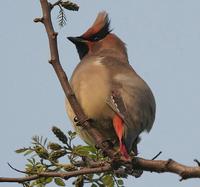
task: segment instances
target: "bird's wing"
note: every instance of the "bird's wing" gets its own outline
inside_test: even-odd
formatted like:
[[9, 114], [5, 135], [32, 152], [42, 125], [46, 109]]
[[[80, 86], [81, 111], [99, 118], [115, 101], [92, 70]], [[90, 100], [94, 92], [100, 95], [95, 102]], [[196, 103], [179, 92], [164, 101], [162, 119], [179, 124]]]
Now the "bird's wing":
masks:
[[124, 104], [123, 98], [122, 97], [119, 92], [117, 92], [113, 90], [113, 91], [109, 98], [107, 98], [106, 102], [113, 111], [126, 123], [124, 124], [128, 124], [129, 123], [128, 121], [128, 117], [127, 115], [128, 113]]
[[141, 132], [145, 130], [149, 131], [151, 128], [154, 121], [155, 115], [155, 101], [152, 93], [150, 89], [147, 85], [134, 71], [129, 64], [125, 65], [120, 64], [112, 66], [110, 69], [112, 71], [110, 72], [111, 76], [112, 92], [108, 98], [106, 102], [115, 113], [122, 119], [124, 123], [123, 130], [123, 135], [122, 139], [129, 153], [132, 148], [133, 144], [136, 140]]
[[[125, 145], [126, 149], [124, 155], [126, 155], [126, 151], [129, 152], [131, 151], [134, 141], [136, 140], [140, 133], [140, 127], [136, 125], [129, 114], [130, 113], [125, 106], [125, 104], [121, 95], [118, 92], [117, 94], [113, 92], [111, 96], [109, 98], [108, 97], [106, 102], [108, 105], [116, 114], [113, 119], [113, 123], [115, 130], [120, 142], [120, 149], [122, 153], [124, 152], [123, 149], [123, 145]], [[115, 119], [114, 118], [117, 117], [121, 119], [118, 124], [114, 124], [117, 123]]]

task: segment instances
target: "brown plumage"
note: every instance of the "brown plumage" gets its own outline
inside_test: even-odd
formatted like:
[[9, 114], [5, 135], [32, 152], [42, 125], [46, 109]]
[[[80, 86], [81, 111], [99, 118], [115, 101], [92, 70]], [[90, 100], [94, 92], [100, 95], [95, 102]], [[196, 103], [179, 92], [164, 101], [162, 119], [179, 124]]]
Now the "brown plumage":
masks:
[[[88, 118], [92, 119], [94, 125], [102, 134], [105, 140], [111, 140], [120, 151], [123, 156], [127, 157], [131, 150], [135, 150], [140, 133], [146, 130], [149, 132], [153, 124], [155, 116], [155, 101], [152, 93], [150, 89], [143, 79], [141, 79], [133, 69], [128, 62], [128, 58], [125, 45], [115, 34], [111, 33], [109, 20], [106, 12], [100, 12], [97, 17], [94, 23], [84, 34], [79, 37], [69, 37], [68, 39], [75, 44], [81, 61], [77, 66], [73, 73], [71, 80], [71, 85], [80, 104]], [[74, 125], [75, 129], [83, 140], [93, 146], [95, 141], [93, 136], [89, 134], [86, 130]], [[71, 120], [73, 120], [75, 116], [68, 102], [66, 102], [67, 112]]]

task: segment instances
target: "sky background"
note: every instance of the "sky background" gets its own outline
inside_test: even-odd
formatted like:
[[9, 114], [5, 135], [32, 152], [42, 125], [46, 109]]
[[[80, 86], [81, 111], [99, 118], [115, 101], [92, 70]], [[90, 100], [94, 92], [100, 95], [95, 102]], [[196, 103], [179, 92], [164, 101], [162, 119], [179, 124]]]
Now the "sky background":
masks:
[[[142, 76], [153, 90], [157, 105], [156, 121], [150, 134], [143, 134], [143, 138], [139, 146], [140, 156], [150, 159], [160, 151], [164, 152], [158, 159], [166, 159], [171, 158], [184, 164], [195, 165], [193, 159], [200, 159], [199, 138], [200, 127], [199, 122], [200, 110], [200, 25], [199, 21], [200, 15], [200, 0], [129, 0], [125, 1], [103, 0], [99, 1], [89, 0], [75, 0], [80, 6], [79, 12], [66, 12], [68, 23], [63, 29], [59, 28], [56, 22], [56, 9], [53, 14], [54, 25], [59, 34], [58, 38], [61, 62], [69, 78], [79, 59], [75, 47], [65, 38], [69, 36], [81, 35], [93, 22], [98, 12], [104, 10], [108, 11], [111, 21], [111, 27], [114, 31], [127, 45], [130, 62], [138, 74]], [[22, 175], [8, 168], [7, 162], [19, 169], [23, 170], [26, 159], [21, 155], [16, 154], [13, 150], [30, 144], [32, 135], [41, 135], [47, 137], [51, 140], [55, 140], [50, 128], [55, 125], [65, 131], [72, 130], [71, 125], [66, 115], [64, 105], [64, 95], [52, 67], [48, 64], [49, 52], [46, 34], [43, 25], [33, 23], [33, 19], [41, 15], [39, 0], [21, 0], [19, 1], [2, 1], [0, 8], [0, 20], [1, 24], [0, 35], [0, 124], [0, 176], [15, 177]], [[160, 174], [145, 172], [140, 179], [129, 177], [125, 182], [125, 186], [145, 187], [147, 186], [178, 187], [199, 186], [199, 179], [191, 179], [179, 183], [179, 176], [172, 174]], [[21, 186], [18, 184], [6, 184], [0, 183], [0, 187]], [[82, 140], [76, 142], [82, 145]]]

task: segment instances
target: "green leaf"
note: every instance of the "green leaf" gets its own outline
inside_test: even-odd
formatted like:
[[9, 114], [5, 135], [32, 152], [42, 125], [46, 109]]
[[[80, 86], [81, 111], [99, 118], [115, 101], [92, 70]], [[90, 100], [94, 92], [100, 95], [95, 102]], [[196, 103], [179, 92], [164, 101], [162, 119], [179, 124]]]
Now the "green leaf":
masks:
[[53, 178], [51, 177], [47, 178], [46, 177], [45, 183], [47, 184], [52, 182]]
[[27, 160], [30, 164], [35, 165], [36, 163], [34, 158], [30, 159], [27, 159]]
[[91, 186], [92, 187], [99, 187], [97, 185], [93, 183]]
[[75, 138], [77, 133], [76, 132], [68, 131], [68, 134], [72, 140], [73, 139]]
[[40, 158], [47, 159], [48, 159], [49, 155], [46, 149], [40, 146], [35, 146], [34, 150]]
[[79, 6], [75, 3], [73, 3], [69, 1], [61, 1], [61, 6], [66, 9], [69, 10], [74, 11], [78, 11], [79, 10]]
[[87, 174], [88, 179], [91, 183], [93, 180], [94, 174]]
[[59, 151], [54, 151], [50, 154], [49, 159], [53, 161], [55, 161], [61, 157], [65, 156], [67, 153], [65, 150], [57, 150]]
[[34, 152], [32, 151], [34, 150], [27, 150], [24, 154], [24, 156], [26, 156]]
[[71, 136], [72, 135], [72, 131], [70, 131], [72, 130], [68, 131], [68, 135]]
[[43, 177], [40, 178], [36, 180], [37, 184], [42, 184], [47, 180]]
[[123, 185], [124, 184], [123, 180], [119, 179], [120, 180], [117, 180], [118, 185]]
[[23, 148], [15, 150], [16, 153], [22, 153], [30, 149], [28, 148]]
[[65, 13], [62, 7], [60, 6], [59, 5], [60, 10], [59, 11], [59, 16], [58, 14], [57, 18], [59, 22], [59, 26], [63, 27], [64, 26], [66, 25], [66, 21], [67, 21]]
[[39, 143], [41, 143], [42, 145], [43, 140], [43, 136], [37, 138], [39, 138]]
[[55, 178], [54, 180], [55, 184], [57, 184], [59, 186], [65, 186], [65, 184], [63, 180], [64, 179], [59, 178]]
[[95, 147], [89, 146], [82, 146], [84, 150], [85, 150], [92, 153], [96, 153], [96, 151], [97, 151]]
[[68, 139], [66, 135], [58, 128], [54, 126], [52, 129], [52, 131], [61, 142], [65, 144], [68, 144]]
[[51, 143], [48, 144], [48, 148], [50, 148], [52, 150], [58, 150], [62, 149], [62, 146], [56, 143], [49, 142]]
[[48, 139], [46, 137], [43, 143], [44, 147], [46, 144]]
[[80, 146], [75, 146], [73, 150], [73, 153], [78, 155], [81, 156], [88, 156], [89, 154], [89, 152], [87, 148], [84, 147], [86, 146], [82, 146], [78, 145]]
[[81, 174], [80, 176], [78, 176], [74, 182], [72, 184], [76, 186], [74, 187], [83, 187], [84, 183], [84, 178]]
[[37, 169], [37, 173], [38, 171], [39, 173], [45, 171], [45, 166], [43, 165], [38, 165], [36, 169]]
[[102, 179], [103, 184], [106, 186], [110, 187], [114, 187], [114, 183], [113, 178], [111, 175], [105, 175]]
[[33, 136], [32, 139], [33, 143], [32, 141], [32, 144], [40, 144], [40, 139], [42, 139], [38, 136]]
[[26, 169], [30, 169], [30, 171], [33, 167], [33, 165], [31, 164], [26, 164]]

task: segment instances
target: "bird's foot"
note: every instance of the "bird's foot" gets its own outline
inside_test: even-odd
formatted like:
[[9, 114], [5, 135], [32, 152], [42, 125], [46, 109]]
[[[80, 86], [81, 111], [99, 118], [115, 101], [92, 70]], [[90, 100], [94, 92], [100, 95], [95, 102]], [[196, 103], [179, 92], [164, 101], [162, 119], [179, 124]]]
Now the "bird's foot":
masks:
[[[104, 149], [101, 149], [103, 155], [106, 156], [105, 152], [107, 152], [104, 150], [111, 149], [114, 147], [114, 142], [112, 140], [108, 139], [106, 140], [104, 140], [101, 144], [103, 148]], [[97, 145], [95, 145], [96, 149], [100, 149], [101, 148]]]
[[88, 121], [89, 123], [93, 122], [93, 120], [89, 118], [81, 119], [81, 120], [77, 118], [77, 116], [74, 117], [74, 121], [76, 124], [76, 126], [82, 126], [83, 127], [85, 122]]

